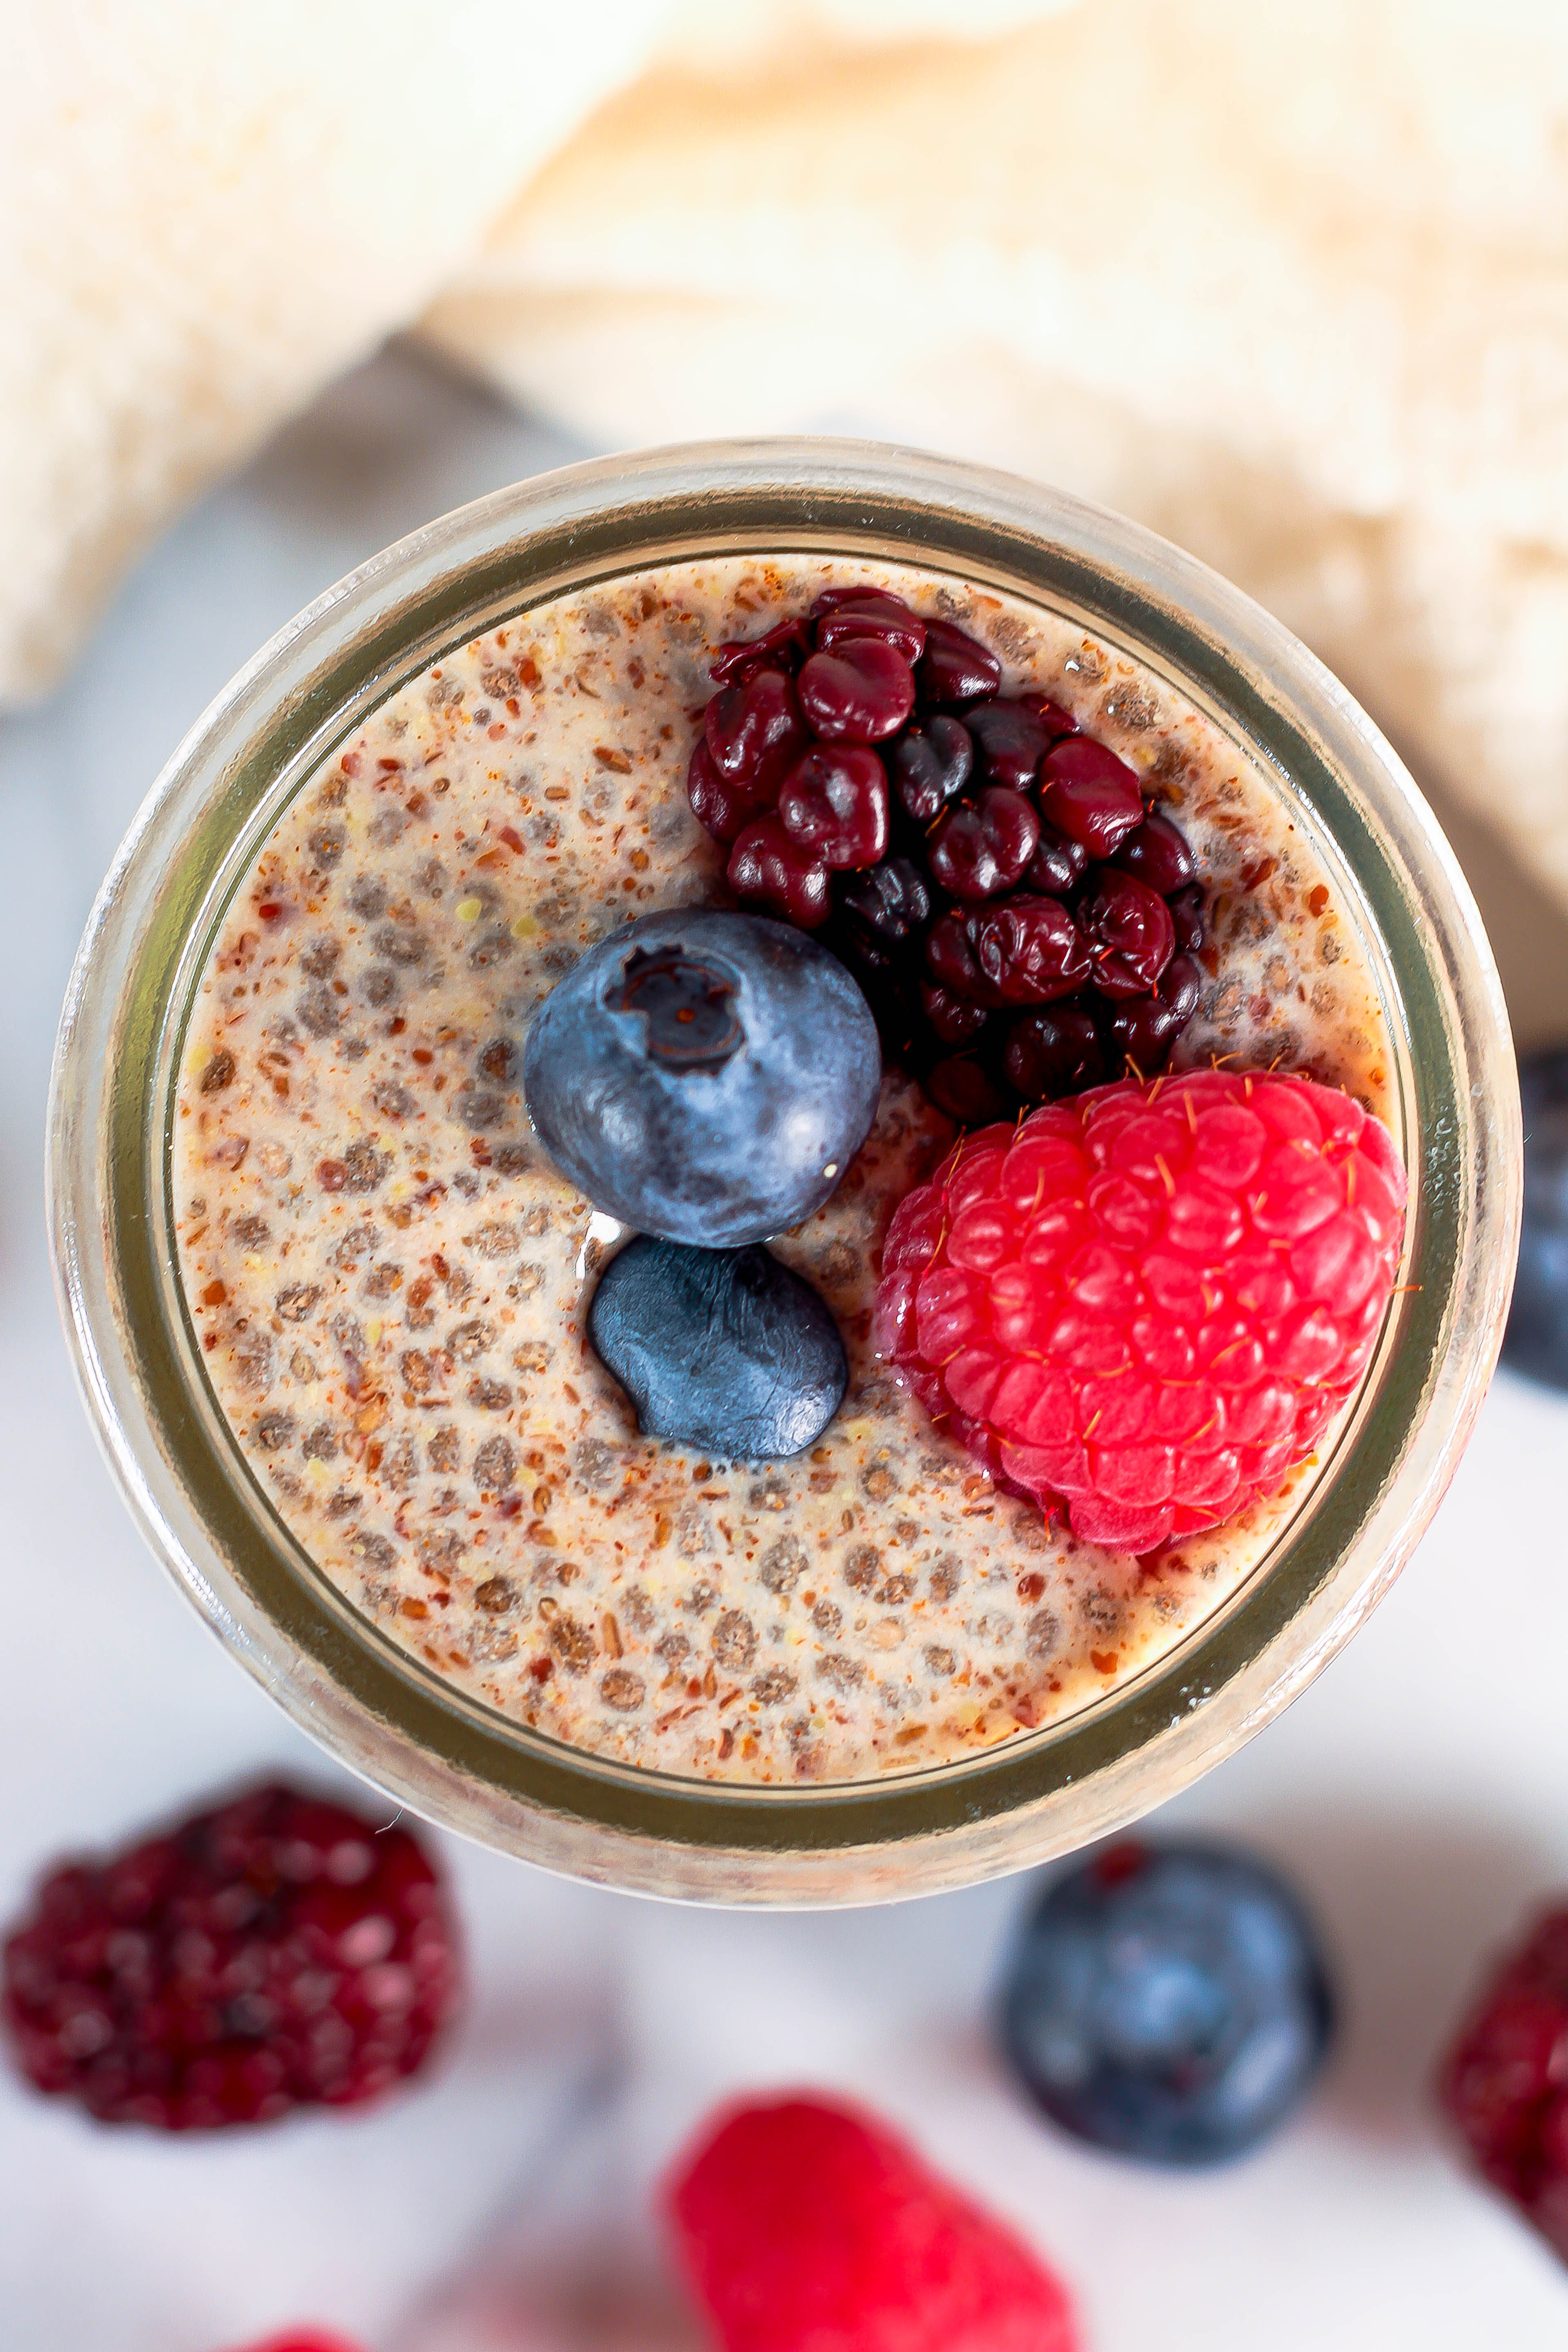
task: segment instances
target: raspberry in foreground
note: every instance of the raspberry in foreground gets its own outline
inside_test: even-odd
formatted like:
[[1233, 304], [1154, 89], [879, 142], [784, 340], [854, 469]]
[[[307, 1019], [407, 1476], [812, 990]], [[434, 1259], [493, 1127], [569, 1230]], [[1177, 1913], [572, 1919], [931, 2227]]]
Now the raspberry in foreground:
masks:
[[1300, 1464], [1365, 1370], [1391, 1294], [1404, 1236], [1405, 1175], [1387, 1131], [1344, 1093], [1300, 1077], [1203, 1069], [1154, 1081], [1123, 1080], [966, 1138], [933, 1178], [902, 1201], [888, 1233], [877, 1309], [877, 1344], [901, 1382], [1009, 1488], [1066, 1513], [1078, 1538], [1140, 1554], [1229, 1518]]
[[263, 2342], [244, 2347], [244, 2352], [360, 2352], [358, 2347], [338, 2335], [312, 2328], [288, 2331], [267, 2338]]
[[1019, 2238], [928, 2168], [910, 2146], [871, 2117], [847, 2106], [806, 2097], [733, 2107], [707, 2127], [668, 2186], [668, 2205], [684, 2265], [724, 2352], [1073, 2352], [1076, 2336], [1067, 2291]]
[[380, 1830], [343, 1806], [268, 1784], [101, 1862], [64, 1865], [43, 1882], [33, 1915], [5, 1945], [3, 2017], [22, 2070], [40, 2091], [76, 2098], [98, 2118], [178, 2131], [269, 2121], [301, 2105], [356, 2105], [378, 2096], [422, 2065], [459, 1990], [455, 1923], [432, 1863], [406, 1829]]
[[1467, 2018], [1439, 2074], [1439, 2095], [1484, 2177], [1524, 2214], [1568, 2263], [1568, 1907], [1544, 1915], [1523, 1947], [1502, 1965]]

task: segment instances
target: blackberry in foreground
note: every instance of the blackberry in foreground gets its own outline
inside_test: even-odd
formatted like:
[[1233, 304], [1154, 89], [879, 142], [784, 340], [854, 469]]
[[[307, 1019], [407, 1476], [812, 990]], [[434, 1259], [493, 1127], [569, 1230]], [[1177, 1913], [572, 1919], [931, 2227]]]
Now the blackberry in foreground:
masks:
[[1000, 2004], [1003, 2046], [1025, 2085], [1048, 2116], [1074, 2137], [1145, 2162], [1181, 2168], [1208, 2167], [1240, 2156], [1267, 2138], [1299, 2104], [1319, 2072], [1330, 2043], [1333, 2006], [1321, 1954], [1310, 1920], [1281, 1881], [1246, 1856], [1195, 1843], [1156, 1846], [1124, 1841], [1053, 1882], [1026, 1923], [1012, 1957]]
[[1439, 2098], [1484, 2177], [1539, 2230], [1563, 2261], [1568, 2263], [1568, 1907], [1542, 1916], [1527, 1940], [1496, 1972], [1468, 2015], [1440, 2072]]
[[1501, 1356], [1512, 1369], [1554, 1388], [1568, 1390], [1568, 1047], [1526, 1058], [1520, 1070], [1525, 1135], [1523, 1214], [1519, 1268]]
[[412, 1832], [380, 1828], [347, 1808], [270, 1783], [100, 1862], [67, 1864], [43, 1881], [33, 1911], [5, 1945], [3, 2017], [20, 2068], [39, 2091], [76, 2099], [99, 2119], [181, 2132], [270, 2121], [300, 2105], [363, 2105], [421, 2068], [459, 1998], [456, 1920], [435, 1867]]
[[[865, 991], [884, 1045], [950, 1117], [970, 1125], [1074, 1091], [1094, 1075], [1158, 1074], [1198, 1003], [1196, 952], [1204, 946], [1203, 893], [1186, 839], [1163, 811], [1145, 803], [1140, 775], [1044, 693], [1003, 694], [999, 657], [950, 623], [921, 614], [885, 590], [826, 590], [807, 614], [717, 651], [710, 667], [715, 688], [688, 773], [689, 805], [708, 832], [730, 850], [726, 878], [741, 901], [821, 938]], [[1072, 1004], [1043, 1027], [1036, 1009], [1066, 997]]]

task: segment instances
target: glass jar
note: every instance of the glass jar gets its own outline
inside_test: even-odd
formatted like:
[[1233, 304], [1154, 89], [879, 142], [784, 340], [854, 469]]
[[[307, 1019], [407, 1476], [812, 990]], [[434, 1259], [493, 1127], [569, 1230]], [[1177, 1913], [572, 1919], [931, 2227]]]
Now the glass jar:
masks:
[[[50, 1215], [58, 1282], [80, 1382], [116, 1475], [151, 1544], [233, 1654], [327, 1749], [420, 1813], [552, 1869], [651, 1894], [745, 1904], [860, 1902], [948, 1887], [1056, 1856], [1144, 1813], [1241, 1745], [1307, 1685], [1388, 1589], [1442, 1496], [1493, 1371], [1510, 1288], [1520, 1208], [1521, 1122], [1506, 1013], [1478, 914], [1446, 840], [1393, 751], [1337, 682], [1276, 622], [1200, 564], [1128, 521], [1026, 481], [879, 445], [806, 440], [689, 446], [579, 466], [497, 493], [416, 531], [326, 593], [256, 656], [189, 733], [143, 806], [98, 898], [74, 971], [58, 1047], [51, 1112]], [[1410, 1268], [1360, 1394], [1309, 1497], [1241, 1588], [1153, 1666], [1068, 1719], [987, 1752], [880, 1781], [789, 1788], [683, 1780], [627, 1767], [542, 1737], [452, 1687], [353, 1608], [282, 1526], [255, 1479], [208, 1387], [177, 1277], [168, 1153], [177, 1058], [187, 1010], [222, 911], [288, 798], [379, 701], [452, 648], [547, 600], [626, 571], [742, 551], [824, 552], [904, 562], [1023, 598], [1151, 667], [1267, 768], [1329, 873], [1384, 995], [1412, 1190]]]

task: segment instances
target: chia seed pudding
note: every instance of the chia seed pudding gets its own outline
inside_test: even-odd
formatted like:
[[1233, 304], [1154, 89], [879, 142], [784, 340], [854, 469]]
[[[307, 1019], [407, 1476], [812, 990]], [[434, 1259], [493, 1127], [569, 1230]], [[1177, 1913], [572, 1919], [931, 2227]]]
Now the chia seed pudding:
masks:
[[1180, 820], [1210, 898], [1205, 994], [1173, 1056], [1178, 1068], [1220, 1058], [1308, 1072], [1394, 1124], [1386, 1015], [1355, 930], [1278, 783], [1165, 680], [1032, 604], [895, 564], [752, 554], [637, 572], [545, 605], [452, 653], [391, 697], [290, 802], [223, 919], [193, 1004], [179, 1082], [172, 1160], [181, 1282], [216, 1402], [280, 1519], [351, 1604], [462, 1691], [542, 1733], [652, 1772], [763, 1783], [855, 1780], [943, 1763], [1024, 1736], [1100, 1698], [1167, 1653], [1251, 1574], [1313, 1483], [1309, 1463], [1273, 1497], [1151, 1563], [1075, 1540], [993, 1481], [888, 1375], [870, 1341], [881, 1240], [900, 1197], [931, 1173], [959, 1131], [897, 1067], [887, 1069], [873, 1131], [823, 1210], [769, 1245], [832, 1307], [849, 1358], [841, 1412], [808, 1454], [773, 1465], [705, 1459], [648, 1441], [584, 1337], [593, 1283], [625, 1234], [556, 1173], [531, 1129], [521, 1091], [521, 1046], [532, 1012], [581, 954], [631, 914], [730, 898], [721, 849], [692, 816], [684, 785], [715, 646], [808, 607], [830, 585], [881, 586], [983, 639], [1004, 661], [1004, 691], [1044, 690], [1142, 773], [1146, 793]]

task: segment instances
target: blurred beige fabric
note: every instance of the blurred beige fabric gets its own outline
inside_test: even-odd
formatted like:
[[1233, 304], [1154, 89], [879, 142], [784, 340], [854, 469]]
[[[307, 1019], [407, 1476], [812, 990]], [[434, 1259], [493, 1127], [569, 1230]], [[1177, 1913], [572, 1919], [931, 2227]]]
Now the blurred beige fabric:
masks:
[[871, 430], [998, 461], [1121, 507], [1213, 562], [1298, 628], [1375, 713], [1423, 776], [1486, 819], [1568, 904], [1568, 12], [1555, 0], [1026, 0], [607, 1], [566, 13], [520, 0], [284, 0], [225, 13], [185, 0], [58, 0], [48, 16], [14, 0], [6, 201], [0, 278], [0, 694], [46, 686], [138, 546], [186, 499], [387, 331], [414, 326], [445, 354], [601, 441], [622, 445], [715, 431]]

